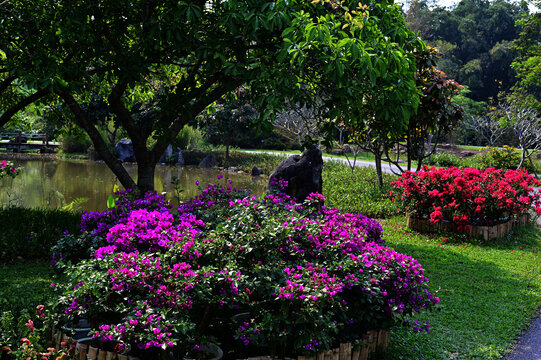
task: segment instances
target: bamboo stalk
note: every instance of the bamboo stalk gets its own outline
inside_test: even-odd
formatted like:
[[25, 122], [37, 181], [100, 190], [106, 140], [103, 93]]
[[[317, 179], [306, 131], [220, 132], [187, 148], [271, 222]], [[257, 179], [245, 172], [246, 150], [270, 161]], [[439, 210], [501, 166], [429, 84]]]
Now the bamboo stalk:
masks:
[[340, 349], [338, 348], [336, 348], [332, 350], [332, 360], [339, 360], [340, 356]]
[[326, 350], [324, 353], [324, 360], [332, 360], [332, 351], [330, 350]]
[[90, 346], [89, 346], [88, 350], [87, 359], [90, 360], [96, 360], [97, 356], [97, 353], [98, 349], [94, 347]]
[[103, 350], [98, 350], [98, 353], [97, 360], [106, 360], [106, 356], [107, 352]]

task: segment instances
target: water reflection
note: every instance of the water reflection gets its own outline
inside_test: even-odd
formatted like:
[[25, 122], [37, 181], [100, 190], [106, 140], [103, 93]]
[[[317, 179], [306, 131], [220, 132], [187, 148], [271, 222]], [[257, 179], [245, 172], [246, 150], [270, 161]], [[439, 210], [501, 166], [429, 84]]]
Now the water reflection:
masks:
[[[60, 160], [48, 161], [30, 160], [15, 162], [15, 165], [23, 168], [21, 175], [14, 179], [3, 178], [0, 182], [0, 205], [14, 204], [30, 207], [48, 207], [55, 208], [69, 203], [79, 198], [89, 198], [82, 206], [83, 210], [106, 210], [106, 201], [115, 184], [122, 188], [114, 175], [104, 163], [88, 161]], [[155, 179], [155, 187], [158, 192], [165, 192], [168, 199], [173, 200], [175, 193], [172, 181], [174, 177], [178, 178], [181, 191], [181, 199], [188, 199], [200, 193], [194, 181], [199, 180], [201, 186], [211, 183], [227, 184], [229, 180], [233, 180], [233, 187], [248, 188], [257, 196], [263, 193], [266, 184], [265, 180], [244, 174], [231, 173], [226, 171], [221, 172], [213, 169], [186, 168], [157, 165]], [[131, 176], [135, 176], [137, 170], [134, 164], [124, 164]], [[223, 179], [217, 180], [218, 174], [224, 174]]]

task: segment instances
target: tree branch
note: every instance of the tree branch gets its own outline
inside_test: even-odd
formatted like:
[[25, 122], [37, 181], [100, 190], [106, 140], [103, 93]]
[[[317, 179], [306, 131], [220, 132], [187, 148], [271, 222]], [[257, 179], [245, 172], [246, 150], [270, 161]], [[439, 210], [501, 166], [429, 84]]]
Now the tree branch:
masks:
[[75, 117], [75, 122], [85, 130], [93, 143], [96, 150], [101, 157], [117, 177], [125, 189], [136, 189], [137, 186], [120, 161], [111, 153], [101, 135], [88, 118], [83, 110], [70, 92], [60, 92], [58, 94], [63, 100]]
[[23, 109], [27, 106], [42, 98], [51, 92], [47, 89], [39, 90], [33, 94], [28, 96], [21, 100], [19, 102], [8, 109], [0, 117], [0, 127], [4, 126], [16, 113]]

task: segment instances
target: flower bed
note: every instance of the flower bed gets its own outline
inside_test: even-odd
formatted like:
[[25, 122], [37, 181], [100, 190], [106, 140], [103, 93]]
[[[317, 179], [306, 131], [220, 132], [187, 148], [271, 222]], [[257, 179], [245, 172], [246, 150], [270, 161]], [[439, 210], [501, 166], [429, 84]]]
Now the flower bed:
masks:
[[[382, 245], [381, 226], [375, 221], [358, 214], [345, 214], [323, 206], [324, 197], [315, 193], [300, 205], [284, 194], [270, 195], [257, 199], [229, 187], [208, 186], [199, 197], [181, 206], [173, 216], [167, 206], [155, 205], [152, 201], [133, 205], [137, 200], [119, 199], [122, 210], [84, 216], [85, 232], [80, 239], [96, 246], [91, 258], [67, 268], [68, 283], [59, 287], [61, 294], [56, 303], [56, 321], [61, 325], [85, 318], [90, 320], [95, 339], [100, 341], [104, 350], [122, 352], [131, 347], [131, 354], [143, 358], [156, 358], [164, 351], [174, 351], [178, 356], [195, 357], [202, 344], [209, 342], [218, 343], [230, 357], [244, 358], [255, 355], [292, 356], [314, 355], [360, 338], [366, 331], [384, 329], [407, 320], [409, 315], [434, 306], [440, 300], [426, 289], [428, 281], [418, 261]], [[163, 201], [150, 194], [157, 203]]]
[[[415, 219], [409, 223], [428, 221], [433, 224], [444, 224], [435, 226], [447, 230], [455, 230], [473, 234], [492, 232], [503, 236], [501, 229], [508, 229], [513, 223], [509, 221], [533, 211], [541, 215], [541, 195], [533, 190], [533, 186], [539, 186], [540, 182], [523, 170], [516, 171], [512, 170], [505, 171], [491, 168], [483, 170], [468, 168], [460, 169], [456, 168], [440, 169], [423, 167], [418, 173], [407, 172], [391, 184], [400, 192], [410, 219]], [[506, 223], [510, 224], [501, 226], [496, 230], [472, 230], [472, 226], [481, 227], [488, 227]], [[448, 223], [453, 225], [444, 225]]]

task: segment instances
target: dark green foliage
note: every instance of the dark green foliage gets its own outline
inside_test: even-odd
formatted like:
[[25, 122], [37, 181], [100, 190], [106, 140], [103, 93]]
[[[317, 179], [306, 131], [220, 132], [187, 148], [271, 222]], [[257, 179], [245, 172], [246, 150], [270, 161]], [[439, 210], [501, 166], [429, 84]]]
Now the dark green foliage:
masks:
[[538, 109], [541, 107], [541, 38], [541, 13], [537, 12], [523, 19], [518, 23], [521, 27], [522, 31], [519, 38], [515, 40], [514, 49], [518, 54], [517, 58], [513, 61], [512, 66], [517, 73], [518, 82], [513, 90], [527, 95], [530, 97], [528, 100], [535, 103]]
[[389, 193], [391, 189], [390, 182], [396, 179], [396, 176], [388, 174], [383, 174], [384, 186], [380, 188], [377, 183], [377, 177], [376, 170], [372, 167], [355, 167], [353, 170], [346, 165], [338, 162], [325, 162], [323, 172], [323, 193], [326, 198], [326, 206], [333, 207], [345, 212], [360, 213], [366, 216], [374, 218], [384, 218], [399, 214], [401, 213], [398, 203], [393, 202]]
[[412, 2], [406, 18], [412, 30], [420, 32], [421, 37], [431, 45], [436, 47], [444, 54], [437, 66], [462, 85], [467, 85], [471, 91], [471, 98], [477, 101], [485, 101], [490, 98], [496, 98], [498, 92], [508, 90], [515, 82], [514, 73], [510, 66], [515, 56], [512, 49], [512, 41], [519, 36], [520, 28], [514, 23], [529, 11], [525, 4], [503, 0], [492, 1], [482, 0], [461, 0], [456, 7], [450, 9], [438, 6], [431, 9], [425, 0], [418, 0]]
[[250, 102], [248, 97], [249, 95], [246, 89], [241, 88], [236, 91], [234, 100], [228, 99], [223, 99], [219, 101], [215, 112], [211, 112], [201, 117], [201, 123], [205, 137], [212, 145], [224, 145], [226, 148], [226, 153], [230, 146], [234, 146], [244, 148], [254, 148], [277, 149], [282, 150], [294, 148], [298, 145], [276, 131], [268, 131], [264, 133], [258, 132], [254, 125], [259, 116], [255, 108]]
[[60, 149], [62, 153], [71, 154], [87, 154], [88, 151], [92, 144], [89, 138], [86, 134], [65, 134], [60, 138], [61, 144]]
[[6, 208], [0, 208], [0, 222], [2, 225], [2, 230], [0, 233], [0, 262], [10, 262], [18, 258], [29, 259], [50, 259], [51, 255], [51, 247], [55, 244], [65, 231], [72, 233], [79, 232], [79, 222], [81, 214], [59, 210], [41, 209], [32, 209], [16, 207], [8, 207]]

